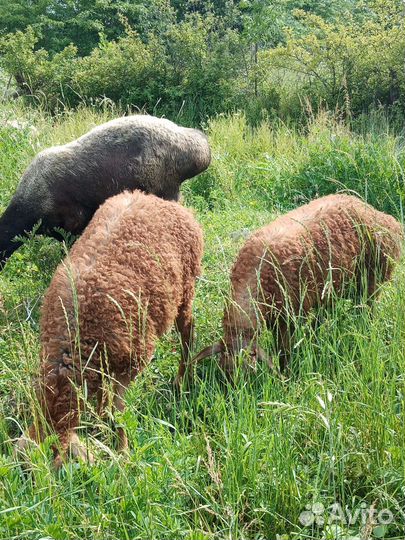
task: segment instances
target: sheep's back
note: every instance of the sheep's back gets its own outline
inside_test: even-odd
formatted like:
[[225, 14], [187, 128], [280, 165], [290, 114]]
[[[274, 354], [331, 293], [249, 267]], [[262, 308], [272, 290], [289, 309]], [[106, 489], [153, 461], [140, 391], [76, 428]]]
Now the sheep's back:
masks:
[[[136, 354], [150, 354], [146, 349], [154, 337], [162, 335], [172, 324], [182, 303], [184, 292], [199, 273], [202, 250], [202, 237], [201, 230], [191, 213], [176, 203], [167, 202], [155, 197], [135, 192], [122, 194], [108, 200], [97, 212], [82, 236], [73, 247], [69, 256], [56, 271], [44, 302], [42, 321], [43, 344], [52, 341], [56, 343], [69, 340], [59, 336], [66, 335], [66, 325], [61, 324], [67, 313], [74, 322], [75, 301], [79, 308], [80, 341], [92, 348], [97, 342], [105, 343], [112, 356], [126, 362], [131, 348], [137, 348]], [[58, 351], [48, 349], [47, 354], [57, 355]], [[59, 298], [69, 306], [65, 310]], [[59, 320], [59, 330], [52, 323]]]
[[370, 270], [370, 278], [374, 278], [376, 264], [380, 265], [380, 281], [388, 279], [392, 271], [392, 261], [399, 259], [403, 237], [402, 226], [394, 218], [376, 210], [356, 197], [344, 195], [332, 195], [321, 198], [288, 213], [255, 232], [247, 241], [241, 250], [232, 270], [231, 276], [233, 301], [246, 313], [245, 320], [251, 321], [254, 317], [251, 298], [260, 303], [263, 312], [273, 313], [288, 310], [306, 312], [312, 307], [326, 300], [332, 290], [340, 292], [350, 279], [356, 277], [361, 260]]

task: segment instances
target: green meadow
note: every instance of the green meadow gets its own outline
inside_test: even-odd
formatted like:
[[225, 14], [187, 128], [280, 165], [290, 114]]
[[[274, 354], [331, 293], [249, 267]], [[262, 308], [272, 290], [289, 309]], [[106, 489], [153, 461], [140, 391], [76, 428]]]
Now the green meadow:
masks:
[[[42, 297], [67, 248], [52, 239], [29, 235], [0, 275], [0, 539], [95, 540], [171, 539], [206, 540], [215, 538], [260, 540], [405, 538], [405, 262], [399, 265], [392, 281], [384, 285], [372, 308], [350, 299], [336, 299], [331, 308], [298, 323], [289, 379], [282, 381], [261, 364], [255, 373], [239, 369], [232, 384], [225, 379], [214, 357], [196, 366], [193, 383], [179, 392], [172, 386], [181, 354], [179, 340], [174, 330], [158, 342], [154, 360], [126, 391], [126, 412], [114, 416], [128, 431], [130, 454], [116, 453], [112, 418], [100, 419], [91, 403], [83, 416], [79, 432], [97, 458], [94, 465], [70, 461], [57, 473], [52, 467], [52, 437], [31, 448], [25, 458], [15, 452], [15, 441], [31, 422], [36, 403], [32, 386], [39, 366], [39, 320]], [[404, 220], [405, 190], [405, 141], [403, 132], [382, 113], [359, 117], [350, 123], [320, 111], [301, 127], [266, 120], [250, 128], [243, 114], [217, 115], [203, 125], [209, 136], [213, 154], [212, 165], [204, 174], [182, 185], [182, 203], [193, 209], [204, 230], [205, 253], [194, 305], [196, 325], [196, 351], [220, 337], [222, 311], [229, 289], [229, 270], [247, 234], [285, 212], [316, 197], [340, 191], [358, 194], [378, 208]], [[89, 107], [50, 116], [37, 110], [6, 104], [0, 106], [0, 213], [5, 209], [26, 166], [41, 149], [71, 140], [121, 112], [108, 106], [102, 111]], [[11, 127], [5, 120], [20, 120], [22, 129]], [[262, 335], [263, 347], [270, 347], [271, 334]]]

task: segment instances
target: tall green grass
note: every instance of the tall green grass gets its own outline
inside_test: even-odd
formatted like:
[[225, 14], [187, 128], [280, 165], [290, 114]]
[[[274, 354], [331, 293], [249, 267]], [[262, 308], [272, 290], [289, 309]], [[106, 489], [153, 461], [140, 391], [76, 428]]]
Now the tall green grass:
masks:
[[[372, 310], [360, 306], [351, 300], [338, 300], [331, 310], [323, 312], [316, 327], [304, 321], [297, 331], [290, 378], [286, 383], [275, 378], [261, 365], [256, 374], [239, 371], [233, 384], [226, 383], [214, 359], [197, 366], [195, 383], [179, 395], [172, 386], [180, 356], [179, 339], [173, 331], [158, 343], [155, 358], [126, 394], [127, 410], [116, 418], [128, 429], [130, 455], [117, 455], [110, 424], [91, 413], [84, 418], [80, 432], [97, 456], [95, 466], [69, 462], [58, 474], [52, 470], [51, 438], [30, 450], [27, 462], [14, 452], [13, 440], [30, 423], [35, 402], [31, 385], [39, 364], [38, 320], [42, 296], [64, 249], [51, 239], [31, 238], [9, 261], [0, 278], [0, 539], [158, 539], [184, 538], [198, 540], [211, 538], [254, 539], [343, 538], [403, 538], [405, 531], [405, 427], [404, 423], [405, 323], [405, 266], [401, 264], [392, 282], [385, 285]], [[195, 208], [205, 234], [204, 272], [198, 284], [194, 310], [197, 328], [197, 347], [204, 346], [220, 336], [222, 310], [229, 287], [229, 269], [248, 232], [272, 220], [276, 214], [317, 196], [343, 189], [355, 191], [381, 209], [402, 217], [404, 200], [404, 154], [402, 137], [374, 127], [356, 132], [323, 113], [304, 130], [263, 123], [253, 132], [242, 115], [213, 118], [207, 125], [213, 150], [213, 164], [207, 172], [183, 186], [184, 203]], [[51, 119], [37, 112], [3, 107], [0, 118], [17, 116], [37, 126], [39, 133], [0, 126], [0, 202], [4, 209], [25, 166], [40, 148], [68, 141], [115, 114], [115, 110], [102, 113], [86, 109]], [[353, 513], [375, 505], [378, 511], [387, 507], [395, 518], [387, 525], [356, 522], [351, 525], [342, 520], [305, 526], [300, 520], [301, 513], [328, 507], [336, 502]]]
[[[365, 199], [379, 209], [387, 211], [402, 218], [405, 199], [405, 164], [404, 137], [390, 133], [383, 118], [373, 120], [373, 130], [365, 134], [357, 134], [328, 113], [320, 113], [304, 128], [290, 127], [277, 122], [273, 125], [265, 122], [255, 128], [250, 127], [243, 114], [226, 117], [217, 117], [208, 123], [215, 161], [208, 171], [185, 187], [206, 201], [211, 208], [219, 205], [223, 207], [241, 199], [259, 207], [288, 209], [316, 197], [342, 190], [349, 190]], [[382, 132], [383, 125], [388, 131]]]

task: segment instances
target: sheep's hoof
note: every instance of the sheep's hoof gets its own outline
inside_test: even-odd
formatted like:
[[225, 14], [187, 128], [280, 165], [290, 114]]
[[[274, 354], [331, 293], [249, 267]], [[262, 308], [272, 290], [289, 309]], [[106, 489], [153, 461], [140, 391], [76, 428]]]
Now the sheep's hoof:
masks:
[[119, 454], [125, 457], [125, 458], [129, 458], [130, 456], [130, 450], [128, 444], [125, 446], [120, 446], [118, 449]]
[[184, 376], [177, 375], [173, 381], [172, 383], [173, 387], [176, 392], [181, 392], [184, 380]]
[[65, 461], [61, 454], [58, 454], [55, 458], [53, 463], [56, 471], [60, 470], [63, 465], [64, 465]]

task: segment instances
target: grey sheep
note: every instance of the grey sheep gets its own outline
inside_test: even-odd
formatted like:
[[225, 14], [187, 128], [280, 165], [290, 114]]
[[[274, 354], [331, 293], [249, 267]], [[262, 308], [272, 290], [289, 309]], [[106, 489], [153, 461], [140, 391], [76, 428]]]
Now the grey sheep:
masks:
[[41, 221], [39, 233], [61, 238], [55, 228], [61, 228], [74, 234], [81, 234], [99, 206], [108, 198], [126, 190], [138, 189], [168, 200], [178, 200], [180, 186], [182, 182], [202, 172], [209, 166], [211, 158], [210, 149], [206, 135], [195, 129], [181, 127], [168, 120], [145, 115], [135, 115], [115, 119], [95, 128], [76, 140], [64, 145], [52, 147], [39, 153], [25, 171], [9, 205], [0, 219], [0, 269], [20, 244], [15, 237], [31, 230], [36, 223]]

